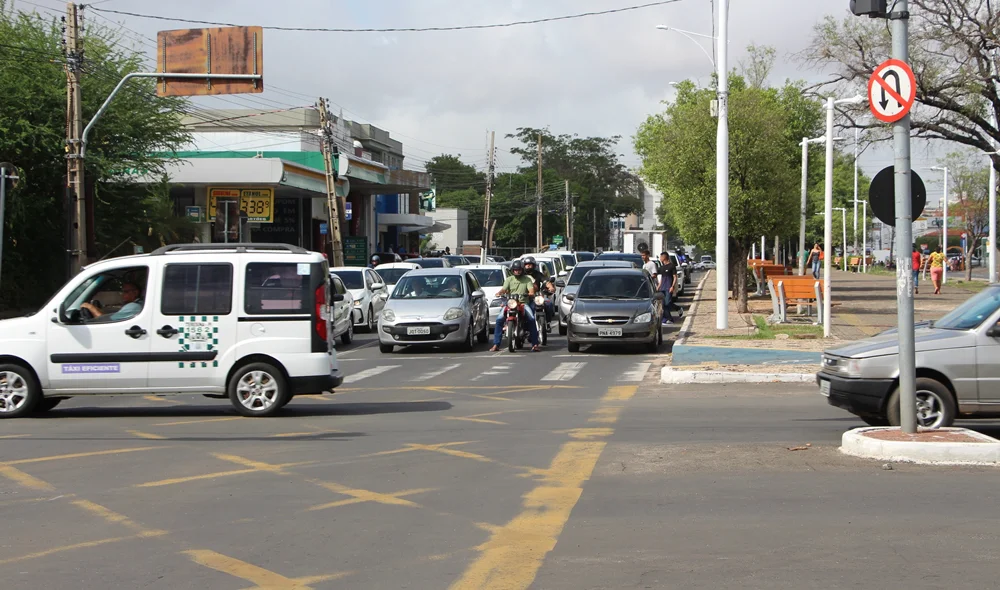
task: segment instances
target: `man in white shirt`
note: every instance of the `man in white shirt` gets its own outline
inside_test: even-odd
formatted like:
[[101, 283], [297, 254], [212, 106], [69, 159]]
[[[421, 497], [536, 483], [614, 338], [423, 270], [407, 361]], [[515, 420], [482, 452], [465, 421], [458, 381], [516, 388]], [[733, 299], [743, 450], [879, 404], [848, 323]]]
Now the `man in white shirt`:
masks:
[[652, 260], [651, 260], [649, 251], [640, 251], [643, 263], [642, 268], [647, 271], [654, 281], [656, 281], [658, 276], [659, 268], [658, 264]]

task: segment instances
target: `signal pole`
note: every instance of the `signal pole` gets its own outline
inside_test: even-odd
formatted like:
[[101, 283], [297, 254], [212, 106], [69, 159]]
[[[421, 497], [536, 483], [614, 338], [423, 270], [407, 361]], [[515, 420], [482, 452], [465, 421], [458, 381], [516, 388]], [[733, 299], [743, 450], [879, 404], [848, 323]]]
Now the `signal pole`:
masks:
[[494, 165], [494, 154], [495, 132], [491, 130], [490, 137], [490, 142], [485, 201], [483, 221], [482, 247], [481, 254], [481, 264], [485, 264], [487, 253], [490, 243], [490, 207], [493, 187]]
[[571, 202], [569, 190], [569, 181], [565, 179], [565, 195], [566, 217], [566, 229], [565, 242], [567, 250], [572, 251], [571, 230], [572, 230], [571, 219]]
[[69, 218], [68, 227], [69, 231], [67, 247], [69, 256], [69, 268], [70, 276], [76, 275], [87, 262], [87, 251], [86, 206], [84, 176], [84, 162], [81, 151], [82, 121], [82, 110], [80, 81], [83, 59], [83, 45], [80, 33], [80, 7], [73, 3], [67, 3], [67, 14], [65, 19], [66, 37], [67, 113], [67, 138], [66, 142], [67, 176], [66, 184], [69, 200], [67, 213]]
[[344, 258], [340, 224], [340, 209], [336, 189], [337, 172], [334, 168], [333, 156], [338, 154], [333, 138], [326, 99], [320, 96], [318, 104], [320, 114], [321, 136], [321, 148], [325, 166], [329, 216], [328, 228], [331, 238], [333, 266], [339, 267], [344, 265]]
[[539, 133], [537, 141], [537, 171], [538, 177], [536, 189], [536, 233], [536, 252], [541, 252], [543, 247], [543, 224], [542, 201], [542, 137]]

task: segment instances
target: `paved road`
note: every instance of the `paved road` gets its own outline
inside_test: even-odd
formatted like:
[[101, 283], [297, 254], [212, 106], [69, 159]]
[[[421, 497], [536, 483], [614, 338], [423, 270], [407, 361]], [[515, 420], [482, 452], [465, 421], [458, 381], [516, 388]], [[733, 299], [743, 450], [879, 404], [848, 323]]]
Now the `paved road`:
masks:
[[351, 381], [330, 397], [296, 399], [278, 419], [236, 417], [225, 402], [200, 398], [74, 399], [41, 418], [0, 422], [0, 576], [6, 589], [257, 588], [830, 588], [880, 585], [907, 588], [993, 587], [996, 542], [993, 473], [972, 469], [928, 470], [902, 466], [885, 472], [877, 464], [840, 457], [834, 450], [842, 431], [859, 423], [825, 404], [811, 388], [663, 388], [654, 381], [662, 357], [608, 350], [568, 355], [563, 338], [554, 338], [544, 353], [501, 354], [404, 351], [383, 357], [368, 335], [340, 353]]

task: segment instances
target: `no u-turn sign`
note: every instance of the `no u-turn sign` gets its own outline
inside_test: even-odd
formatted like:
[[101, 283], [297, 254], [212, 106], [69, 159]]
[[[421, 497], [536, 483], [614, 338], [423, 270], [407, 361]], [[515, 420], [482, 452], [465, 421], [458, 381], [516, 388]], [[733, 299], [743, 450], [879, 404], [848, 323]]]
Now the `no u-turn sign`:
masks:
[[879, 65], [875, 70], [868, 83], [868, 98], [871, 111], [875, 117], [885, 122], [891, 123], [900, 120], [908, 114], [915, 100], [916, 88], [915, 78], [912, 69], [903, 61], [891, 59]]

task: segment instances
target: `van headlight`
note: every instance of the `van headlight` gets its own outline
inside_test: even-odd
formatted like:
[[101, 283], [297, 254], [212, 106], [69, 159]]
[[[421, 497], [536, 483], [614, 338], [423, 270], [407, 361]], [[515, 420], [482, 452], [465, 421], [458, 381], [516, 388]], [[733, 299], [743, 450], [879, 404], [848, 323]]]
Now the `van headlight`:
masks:
[[381, 315], [383, 320], [390, 322], [394, 322], [396, 319], [394, 312], [390, 309], [383, 310]]
[[647, 312], [636, 316], [633, 321], [635, 323], [649, 323], [652, 319], [652, 312]]
[[590, 322], [586, 315], [576, 312], [571, 313], [571, 322], [577, 324], [586, 324]]
[[444, 315], [444, 320], [448, 321], [451, 320], [455, 320], [464, 317], [465, 311], [461, 308], [454, 307], [448, 310]]

